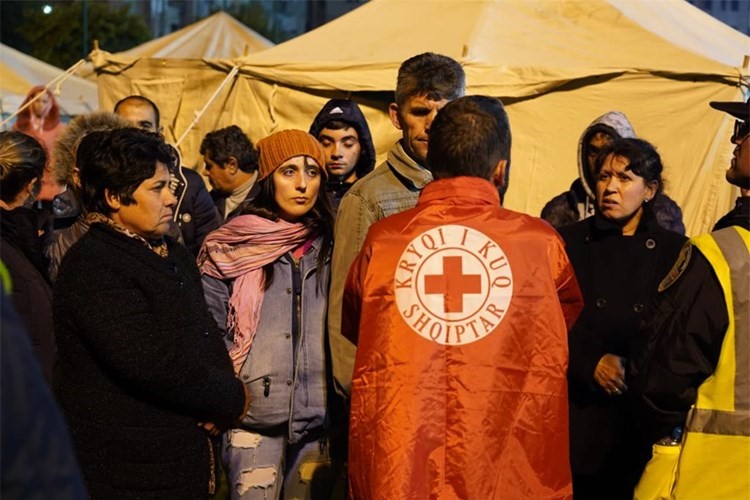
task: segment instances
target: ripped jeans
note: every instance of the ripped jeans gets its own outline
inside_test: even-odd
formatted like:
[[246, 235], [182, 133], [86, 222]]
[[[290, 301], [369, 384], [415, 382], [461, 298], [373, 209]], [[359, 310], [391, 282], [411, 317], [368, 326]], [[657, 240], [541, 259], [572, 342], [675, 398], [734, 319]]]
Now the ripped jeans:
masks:
[[333, 482], [330, 459], [327, 446], [318, 432], [313, 438], [305, 439], [295, 443], [289, 443], [286, 433], [269, 436], [242, 429], [234, 429], [224, 433], [222, 451], [232, 500], [264, 500], [328, 498]]

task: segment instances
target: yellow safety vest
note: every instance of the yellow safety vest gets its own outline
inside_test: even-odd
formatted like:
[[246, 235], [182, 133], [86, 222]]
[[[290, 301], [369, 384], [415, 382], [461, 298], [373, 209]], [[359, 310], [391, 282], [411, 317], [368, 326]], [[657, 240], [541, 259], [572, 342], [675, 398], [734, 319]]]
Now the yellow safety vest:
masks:
[[721, 284], [728, 312], [729, 323], [722, 346], [716, 370], [698, 389], [696, 402], [688, 414], [682, 446], [675, 474], [672, 499], [750, 499], [750, 231], [734, 226], [694, 238], [692, 242], [708, 260]]
[[10, 273], [4, 263], [0, 260], [0, 290], [5, 293], [3, 294], [10, 295], [13, 290], [12, 279]]
[[635, 500], [750, 499], [750, 231], [734, 226], [713, 233], [699, 236], [690, 241], [708, 260], [720, 282], [728, 312], [729, 321], [715, 372], [698, 388], [696, 402], [688, 414], [681, 446], [654, 446], [654, 456], [646, 467], [634, 495]]

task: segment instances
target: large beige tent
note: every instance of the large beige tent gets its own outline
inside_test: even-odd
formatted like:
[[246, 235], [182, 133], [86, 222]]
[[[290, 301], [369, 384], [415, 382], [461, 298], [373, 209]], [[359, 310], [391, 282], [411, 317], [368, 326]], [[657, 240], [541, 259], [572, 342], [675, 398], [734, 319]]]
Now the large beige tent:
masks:
[[[0, 44], [0, 113], [4, 118], [14, 113], [23, 102], [29, 90], [36, 85], [45, 85], [61, 75], [64, 71], [25, 54], [6, 45]], [[73, 75], [60, 83], [58, 94], [56, 85], [51, 88], [60, 106], [62, 115], [73, 115], [90, 112], [98, 109], [98, 92], [96, 84]]]
[[235, 58], [247, 54], [256, 53], [274, 46], [273, 43], [224, 12], [218, 12], [175, 32], [148, 42], [118, 54], [124, 57], [177, 58], [186, 59], [219, 58]]
[[232, 69], [237, 72], [180, 145], [189, 164], [199, 166], [198, 147], [205, 132], [234, 123], [242, 127], [256, 141], [273, 130], [294, 127], [305, 129], [327, 98], [348, 95], [363, 105], [381, 155], [399, 135], [385, 115], [401, 60], [428, 50], [448, 55], [462, 62], [467, 74], [468, 93], [494, 95], [506, 102], [514, 135], [511, 183], [506, 206], [536, 215], [547, 200], [568, 187], [576, 175], [576, 146], [580, 133], [592, 119], [611, 109], [626, 112], [640, 136], [655, 143], [665, 159], [668, 193], [682, 206], [689, 234], [705, 231], [731, 205], [734, 192], [722, 178], [732, 152], [728, 142], [733, 122], [725, 115], [707, 107], [710, 100], [742, 100], [741, 83], [747, 84], [747, 69], [741, 70], [743, 55], [750, 51], [750, 39], [697, 10], [682, 0], [373, 0], [341, 18], [286, 43], [240, 59], [192, 61], [166, 65], [159, 60], [116, 56], [102, 52], [92, 54], [99, 74], [101, 106], [108, 107], [123, 93], [137, 91], [160, 100], [173, 136], [180, 137]]
[[[190, 59], [230, 59], [262, 51], [274, 46], [272, 42], [243, 24], [225, 12], [219, 11], [214, 14], [167, 35], [147, 42], [114, 55], [118, 57], [129, 58]], [[76, 73], [84, 78], [96, 79], [96, 74], [92, 64], [88, 64]]]

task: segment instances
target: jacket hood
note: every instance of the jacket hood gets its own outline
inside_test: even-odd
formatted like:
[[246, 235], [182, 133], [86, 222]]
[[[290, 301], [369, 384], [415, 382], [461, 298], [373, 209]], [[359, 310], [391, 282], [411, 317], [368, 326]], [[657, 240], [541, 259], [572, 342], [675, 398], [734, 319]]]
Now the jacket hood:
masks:
[[591, 179], [589, 174], [586, 160], [584, 157], [584, 146], [596, 132], [604, 132], [610, 135], [614, 138], [632, 138], [636, 137], [633, 127], [624, 113], [617, 111], [611, 111], [596, 118], [583, 132], [579, 140], [578, 147], [578, 167], [579, 177], [588, 196], [593, 199], [595, 198], [595, 181]]
[[330, 99], [323, 107], [314, 119], [309, 131], [310, 134], [317, 138], [322, 129], [331, 121], [338, 120], [351, 124], [358, 134], [361, 151], [359, 160], [355, 168], [358, 180], [374, 169], [376, 158], [375, 149], [368, 124], [360, 108], [354, 101], [342, 99]]
[[70, 121], [60, 134], [53, 154], [55, 160], [51, 166], [53, 176], [58, 183], [72, 186], [78, 196], [78, 188], [74, 180], [74, 171], [77, 147], [83, 137], [93, 132], [106, 131], [130, 127], [131, 123], [119, 116], [105, 111], [99, 111], [77, 116]]

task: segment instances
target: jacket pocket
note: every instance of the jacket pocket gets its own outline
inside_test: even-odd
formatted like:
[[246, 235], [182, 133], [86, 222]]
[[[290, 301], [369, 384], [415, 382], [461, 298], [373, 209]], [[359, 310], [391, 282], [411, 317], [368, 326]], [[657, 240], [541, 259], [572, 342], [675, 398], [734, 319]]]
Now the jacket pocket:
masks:
[[291, 384], [269, 375], [264, 375], [245, 382], [250, 394], [250, 404], [248, 412], [242, 423], [252, 428], [267, 428], [277, 426], [288, 421], [291, 392]]

